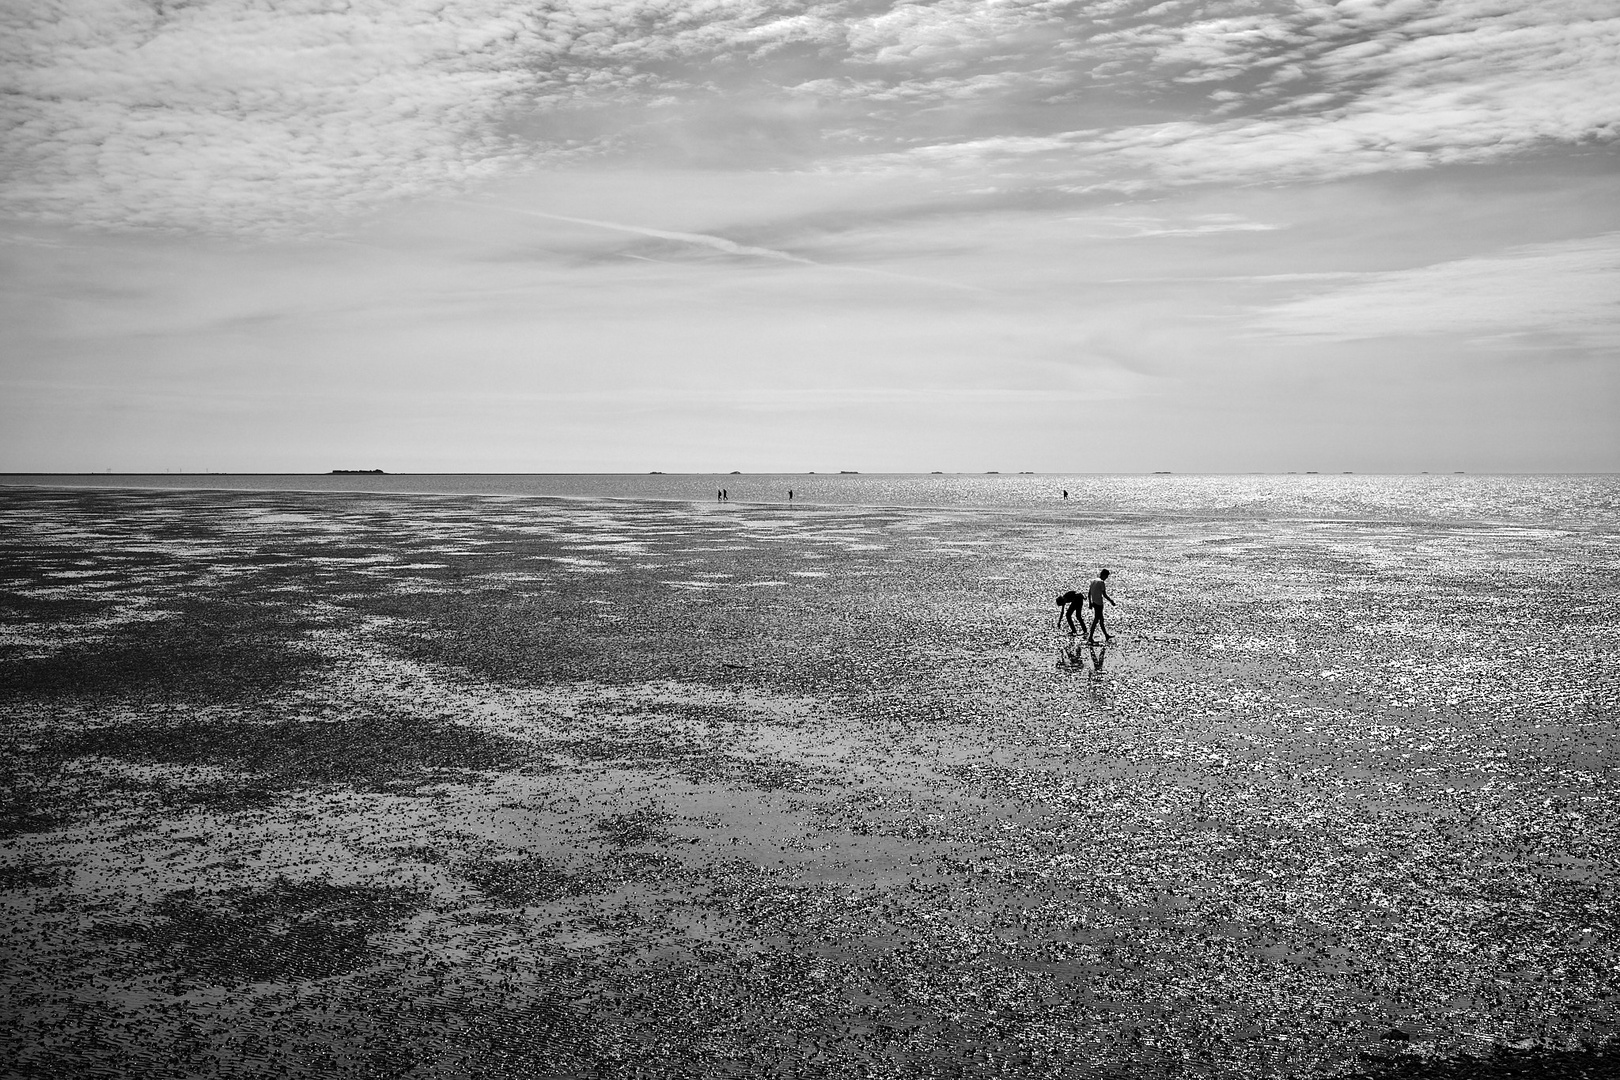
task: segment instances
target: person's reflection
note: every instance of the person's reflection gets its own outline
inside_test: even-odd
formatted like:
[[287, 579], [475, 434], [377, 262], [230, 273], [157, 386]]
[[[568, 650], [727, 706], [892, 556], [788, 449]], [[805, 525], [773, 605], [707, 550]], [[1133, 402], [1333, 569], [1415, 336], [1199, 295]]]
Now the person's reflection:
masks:
[[1075, 641], [1068, 643], [1061, 648], [1058, 666], [1090, 671], [1102, 672], [1107, 655], [1108, 649], [1106, 644]]

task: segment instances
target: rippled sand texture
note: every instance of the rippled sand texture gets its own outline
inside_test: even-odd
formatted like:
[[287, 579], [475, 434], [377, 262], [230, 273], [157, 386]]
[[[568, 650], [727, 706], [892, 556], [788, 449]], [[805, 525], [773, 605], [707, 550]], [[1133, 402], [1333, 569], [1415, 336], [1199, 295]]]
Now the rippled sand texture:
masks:
[[[1584, 530], [1291, 522], [1089, 524], [1080, 505], [1042, 519], [1003, 513], [574, 503], [512, 498], [0, 489], [3, 1016], [0, 1057], [21, 1075], [390, 1076], [1439, 1076], [1446, 1059], [1489, 1056], [1497, 1068], [1614, 1070], [1620, 966], [1616, 720], [1620, 707], [1620, 553], [1611, 534]], [[1082, 585], [1099, 561], [1115, 568], [1117, 646], [1095, 654], [1054, 633], [1054, 593]]]

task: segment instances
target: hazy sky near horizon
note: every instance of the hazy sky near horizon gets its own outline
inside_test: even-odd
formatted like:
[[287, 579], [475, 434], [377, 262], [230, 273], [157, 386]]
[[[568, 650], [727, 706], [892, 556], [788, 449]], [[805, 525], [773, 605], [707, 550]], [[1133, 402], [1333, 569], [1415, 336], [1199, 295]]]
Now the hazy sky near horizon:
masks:
[[51, 470], [931, 471], [1620, 470], [1620, 8], [1595, 0], [1078, 0], [697, 0], [36, 0], [0, 10], [0, 471]]

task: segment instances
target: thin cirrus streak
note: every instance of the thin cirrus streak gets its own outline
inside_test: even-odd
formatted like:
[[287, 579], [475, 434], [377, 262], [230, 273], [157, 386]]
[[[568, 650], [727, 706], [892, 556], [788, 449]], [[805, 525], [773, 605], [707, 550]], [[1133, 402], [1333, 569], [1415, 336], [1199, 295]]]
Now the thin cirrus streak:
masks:
[[977, 286], [918, 275], [907, 274], [873, 268], [821, 262], [775, 249], [743, 244], [716, 235], [683, 232], [551, 213], [488, 203], [478, 203], [462, 200], [447, 200], [457, 205], [481, 209], [495, 209], [506, 213], [582, 225], [647, 237], [703, 246], [735, 255], [750, 256], [807, 266], [819, 269], [872, 275], [978, 293], [987, 293], [991, 291]]
[[1592, 237], [1512, 248], [1497, 253], [1445, 261], [1408, 269], [1359, 275], [1345, 281], [1342, 286], [1273, 307], [1259, 316], [1253, 328], [1264, 335], [1352, 340], [1395, 336], [1444, 335], [1474, 342], [1508, 339], [1521, 334], [1550, 335], [1572, 347], [1611, 349], [1620, 341], [1620, 322], [1614, 302], [1616, 274], [1620, 272], [1620, 232]]
[[1194, 283], [1258, 283], [1363, 280], [1376, 275], [1363, 271], [1319, 271], [1263, 274], [1198, 275], [1160, 275], [1098, 279], [1095, 284], [1115, 285], [1120, 284]]
[[[762, 387], [727, 389], [723, 395], [723, 404], [753, 408], [820, 408], [843, 405], [910, 403], [968, 404], [1119, 400], [1145, 388], [1161, 385], [1165, 379], [1115, 370], [1092, 385], [1026, 389], [979, 385], [965, 386], [910, 386]], [[665, 405], [678, 402], [716, 403], [715, 390], [659, 386], [637, 388], [617, 386], [611, 389], [536, 391], [500, 391], [502, 401], [584, 403], [633, 401]]]

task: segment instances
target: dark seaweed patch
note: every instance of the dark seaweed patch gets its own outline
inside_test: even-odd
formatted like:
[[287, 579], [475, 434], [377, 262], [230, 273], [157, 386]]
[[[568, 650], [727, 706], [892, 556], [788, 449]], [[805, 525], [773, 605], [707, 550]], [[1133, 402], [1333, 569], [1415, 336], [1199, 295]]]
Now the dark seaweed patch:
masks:
[[555, 861], [539, 855], [516, 859], [479, 859], [462, 863], [456, 867], [457, 874], [474, 885], [496, 902], [509, 907], [518, 907], [601, 891], [605, 884], [600, 878], [572, 873]]
[[90, 618], [108, 612], [117, 606], [117, 602], [109, 598], [45, 596], [27, 595], [0, 591], [0, 623], [37, 622], [50, 624]]
[[1368, 1071], [1346, 1076], [1343, 1080], [1550, 1080], [1605, 1080], [1620, 1075], [1620, 1047], [1595, 1045], [1571, 1049], [1558, 1049], [1527, 1047], [1495, 1047], [1488, 1055], [1451, 1058], [1431, 1058], [1401, 1055], [1372, 1066]]
[[[385, 714], [363, 714], [339, 721], [282, 721], [266, 724], [220, 721], [192, 721], [169, 725], [139, 722], [97, 728], [57, 740], [48, 750], [66, 757], [102, 756], [131, 761], [184, 765], [216, 765], [254, 774], [235, 790], [237, 798], [250, 798], [256, 790], [333, 783], [385, 791], [426, 780], [461, 777], [469, 772], [514, 766], [522, 761], [528, 749], [514, 740], [439, 721]], [[199, 798], [230, 799], [232, 790], [215, 786]]]
[[[515, 595], [509, 590], [475, 590], [360, 598], [350, 602], [363, 611], [410, 619], [414, 625], [396, 631], [390, 644], [414, 660], [461, 669], [478, 678], [516, 685], [541, 685], [580, 680], [619, 685], [663, 679], [710, 680], [730, 687], [760, 680], [761, 671], [734, 660], [751, 655], [778, 633], [744, 607], [730, 607], [712, 612], [694, 608], [681, 595], [632, 573], [613, 573], [557, 582], [542, 595]], [[783, 650], [779, 661], [786, 666], [816, 669], [827, 658]], [[624, 610], [624, 595], [637, 597], [633, 613]]]
[[149, 1054], [141, 1047], [152, 1026], [149, 1021], [137, 1027], [127, 1014], [103, 1001], [14, 998], [0, 1042], [0, 1060], [5, 1060], [6, 1076], [36, 1080], [63, 1080], [70, 1077], [155, 1075], [141, 1068]]
[[199, 809], [212, 811], [235, 812], [262, 809], [274, 804], [284, 796], [282, 790], [255, 777], [219, 780], [195, 784], [178, 783], [160, 779], [139, 779], [127, 777], [115, 777], [104, 781], [106, 791], [147, 794], [152, 796], [157, 806], [164, 810], [182, 810]]
[[209, 983], [234, 983], [317, 979], [353, 970], [365, 963], [370, 955], [369, 937], [402, 921], [425, 905], [425, 895], [400, 888], [332, 884], [327, 881], [294, 882], [281, 878], [264, 889], [236, 889], [208, 896], [189, 889], [170, 893], [153, 907], [154, 921], [107, 927], [107, 935], [140, 943], [163, 964]]
[[[634, 645], [617, 628], [597, 624], [595, 614], [571, 588], [550, 596], [515, 600], [505, 592], [465, 592], [366, 598], [356, 603], [364, 611], [416, 619], [414, 629], [396, 634], [395, 647], [413, 659], [458, 668], [481, 678], [516, 684], [542, 684], [579, 679], [622, 682], [649, 677], [646, 670], [627, 680], [621, 664], [613, 663], [615, 655]], [[646, 658], [660, 667], [664, 664], [659, 658]]]
[[19, 865], [7, 866], [0, 866], [0, 892], [29, 888], [40, 889], [61, 887], [67, 877], [67, 871], [63, 868], [42, 866], [36, 863], [24, 863]]
[[48, 832], [61, 822], [61, 797], [58, 789], [42, 787], [30, 779], [9, 769], [0, 770], [0, 838], [36, 833]]
[[596, 828], [604, 834], [610, 843], [620, 846], [631, 846], [668, 843], [673, 835], [664, 827], [670, 820], [670, 814], [649, 807], [603, 818], [596, 823]]
[[0, 663], [0, 692], [36, 695], [111, 695], [176, 699], [239, 699], [245, 695], [270, 692], [330, 663], [301, 642], [302, 635], [313, 625], [278, 606], [230, 601], [188, 600], [170, 618], [120, 625], [101, 640], [72, 643], [50, 656], [13, 658]]
[[[796, 617], [784, 620], [778, 611], [723, 594], [703, 604], [657, 580], [624, 570], [558, 581], [541, 596], [474, 588], [445, 592], [345, 599], [359, 610], [408, 620], [389, 634], [389, 646], [415, 661], [459, 669], [478, 679], [518, 686], [583, 681], [620, 686], [667, 679], [732, 687], [759, 685], [796, 694], [882, 695], [885, 717], [928, 723], [971, 719], [970, 701], [940, 702], [933, 663], [919, 663], [934, 646], [953, 651], [964, 646], [963, 638], [948, 638], [926, 609], [906, 610], [897, 590], [874, 588], [868, 593], [795, 595]], [[965, 666], [959, 674], [1000, 688], [991, 669]], [[956, 611], [948, 622], [969, 638], [983, 628], [962, 626], [964, 612]], [[633, 609], [626, 609], [625, 596], [635, 596]]]

